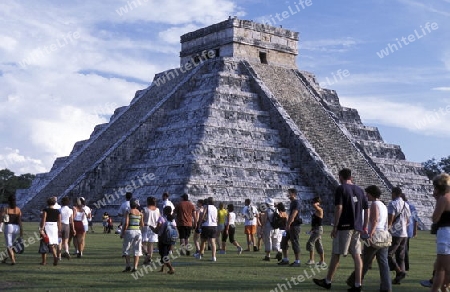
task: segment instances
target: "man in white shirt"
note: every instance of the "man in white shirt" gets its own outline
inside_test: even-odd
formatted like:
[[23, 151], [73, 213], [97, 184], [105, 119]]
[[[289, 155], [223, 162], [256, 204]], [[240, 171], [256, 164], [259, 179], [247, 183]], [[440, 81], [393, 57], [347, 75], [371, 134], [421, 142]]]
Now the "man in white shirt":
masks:
[[247, 242], [248, 247], [245, 251], [251, 251], [251, 247], [255, 251], [259, 250], [258, 249], [255, 245], [255, 235], [257, 230], [258, 220], [259, 220], [258, 215], [258, 213], [257, 208], [251, 205], [251, 201], [250, 199], [246, 199], [245, 201], [245, 205], [243, 209], [243, 213], [245, 220], [244, 224], [245, 226], [245, 231]]
[[125, 219], [124, 217], [126, 213], [126, 212], [130, 210], [130, 201], [132, 197], [132, 193], [131, 192], [127, 192], [125, 195], [126, 201], [122, 203], [122, 204], [120, 207], [118, 212], [118, 216], [121, 217], [121, 223], [123, 227], [125, 223]]
[[165, 192], [162, 196], [162, 201], [160, 211], [161, 214], [163, 214], [163, 211], [164, 207], [169, 206], [171, 206], [172, 210], [172, 215], [175, 208], [174, 204], [169, 200], [169, 193]]
[[396, 272], [396, 276], [391, 283], [398, 285], [401, 281], [406, 275], [405, 268], [405, 254], [407, 238], [407, 227], [411, 214], [409, 206], [401, 197], [402, 191], [399, 187], [394, 187], [392, 190], [392, 200], [388, 206], [388, 225], [392, 235], [392, 244], [389, 248], [388, 255], [389, 264]]

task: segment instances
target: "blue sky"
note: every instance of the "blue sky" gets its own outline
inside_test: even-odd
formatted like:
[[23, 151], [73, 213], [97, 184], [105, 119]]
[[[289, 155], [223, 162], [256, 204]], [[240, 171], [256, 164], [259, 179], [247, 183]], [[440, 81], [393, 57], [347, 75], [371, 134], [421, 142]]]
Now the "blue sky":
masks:
[[115, 108], [129, 104], [136, 91], [148, 87], [156, 73], [179, 66], [179, 35], [226, 19], [231, 16], [272, 24], [300, 32], [299, 53], [297, 64], [300, 70], [312, 72], [323, 86], [337, 91], [342, 105], [357, 109], [365, 125], [378, 127], [385, 142], [400, 145], [409, 161], [422, 162], [434, 157], [439, 159], [450, 155], [447, 145], [450, 138], [450, 1], [382, 0], [365, 1], [353, 0], [332, 1], [318, 0], [303, 1], [247, 0], [240, 1], [220, 0], [163, 1], [137, 0], [132, 1], [112, 0], [83, 1], [31, 0], [2, 0], [0, 7], [0, 168], [6, 167], [18, 174], [48, 172], [56, 157], [69, 155], [75, 142], [89, 138], [94, 126], [108, 121]]

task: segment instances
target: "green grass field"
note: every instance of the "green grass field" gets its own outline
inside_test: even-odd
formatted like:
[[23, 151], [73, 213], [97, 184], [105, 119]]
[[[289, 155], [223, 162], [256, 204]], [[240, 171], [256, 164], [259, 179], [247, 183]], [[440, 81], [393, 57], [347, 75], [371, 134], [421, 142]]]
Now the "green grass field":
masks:
[[[174, 265], [176, 273], [172, 275], [150, 270], [140, 270], [141, 276], [135, 279], [131, 273], [121, 273], [125, 265], [121, 256], [122, 240], [116, 234], [103, 234], [101, 224], [97, 222], [94, 226], [96, 233], [87, 234], [87, 245], [83, 258], [64, 259], [58, 266], [53, 266], [51, 255], [46, 266], [41, 266], [37, 242], [28, 246], [23, 254], [17, 256], [17, 264], [13, 266], [6, 264], [0, 264], [0, 291], [157, 291], [192, 291], [196, 290], [209, 291], [284, 291], [292, 290], [311, 291], [327, 291], [314, 285], [312, 278], [315, 272], [317, 278], [325, 278], [326, 271], [319, 268], [313, 270], [304, 264], [308, 259], [304, 246], [309, 236], [304, 233], [308, 229], [303, 227], [301, 239], [302, 244], [301, 267], [277, 266], [275, 258], [269, 262], [262, 261], [265, 252], [245, 252], [238, 256], [235, 248], [229, 244], [227, 255], [217, 255], [217, 262], [210, 262], [210, 252], [205, 254], [205, 259], [199, 260], [185, 256], [179, 256], [175, 253]], [[419, 281], [430, 277], [435, 257], [435, 237], [426, 231], [420, 231], [417, 238], [412, 239], [410, 254], [411, 269], [401, 285], [393, 286], [393, 291], [429, 291], [419, 285]], [[341, 259], [341, 263], [332, 285], [333, 291], [346, 291], [345, 279], [352, 271], [352, 260], [350, 256]], [[376, 261], [372, 269], [368, 272], [364, 284], [364, 291], [379, 291], [379, 275]], [[24, 240], [34, 238], [38, 228], [38, 223], [27, 223], [24, 224]], [[323, 239], [325, 252], [331, 251], [330, 228], [326, 227]], [[237, 240], [244, 246], [243, 226], [237, 226]], [[1, 240], [1, 251], [5, 251], [4, 240]], [[293, 259], [292, 250], [289, 258]], [[330, 259], [327, 253], [326, 262]]]

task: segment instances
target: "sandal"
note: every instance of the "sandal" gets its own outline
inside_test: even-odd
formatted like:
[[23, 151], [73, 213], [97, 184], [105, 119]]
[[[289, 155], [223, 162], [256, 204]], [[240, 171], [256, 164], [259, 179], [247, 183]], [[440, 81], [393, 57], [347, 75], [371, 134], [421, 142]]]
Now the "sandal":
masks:
[[175, 273], [174, 269], [170, 270], [166, 273], [170, 274], [174, 274]]

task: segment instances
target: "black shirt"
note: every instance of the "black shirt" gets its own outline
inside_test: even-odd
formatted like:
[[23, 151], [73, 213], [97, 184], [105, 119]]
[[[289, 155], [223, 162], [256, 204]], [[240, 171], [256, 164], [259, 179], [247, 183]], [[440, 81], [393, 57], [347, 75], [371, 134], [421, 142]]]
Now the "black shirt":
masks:
[[46, 222], [58, 222], [58, 215], [60, 214], [60, 210], [58, 209], [57, 209], [48, 208], [44, 209], [44, 212], [48, 213], [47, 214], [46, 218]]
[[337, 224], [337, 230], [353, 230], [362, 231], [363, 227], [363, 209], [367, 212], [368, 206], [368, 202], [363, 190], [358, 186], [351, 184], [343, 184], [338, 186], [335, 192], [335, 206], [342, 205], [342, 213], [339, 220]]

